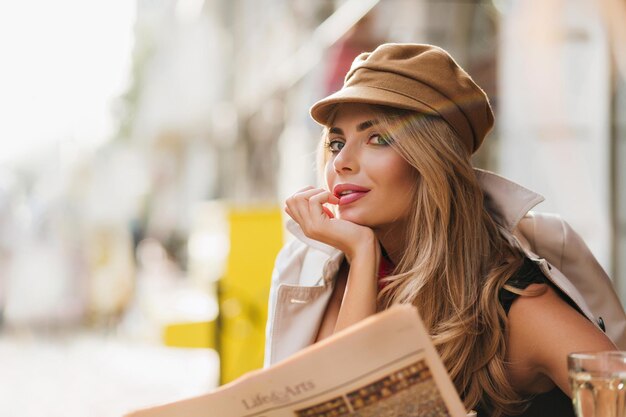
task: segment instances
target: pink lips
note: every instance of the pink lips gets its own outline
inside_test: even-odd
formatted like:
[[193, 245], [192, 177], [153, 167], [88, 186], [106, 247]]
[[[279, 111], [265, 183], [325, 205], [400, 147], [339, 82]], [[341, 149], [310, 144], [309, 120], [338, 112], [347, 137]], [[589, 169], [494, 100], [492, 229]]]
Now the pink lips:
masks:
[[[333, 189], [333, 193], [336, 197], [340, 199], [338, 204], [341, 206], [349, 204], [365, 196], [369, 189], [352, 184], [337, 184]], [[347, 191], [351, 191], [349, 194], [341, 195], [343, 193]]]

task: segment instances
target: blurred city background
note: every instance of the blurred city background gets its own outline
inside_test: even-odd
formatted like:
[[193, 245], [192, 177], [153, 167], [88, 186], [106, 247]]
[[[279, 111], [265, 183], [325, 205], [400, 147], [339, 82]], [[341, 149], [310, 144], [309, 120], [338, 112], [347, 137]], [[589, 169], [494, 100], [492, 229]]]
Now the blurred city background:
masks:
[[0, 416], [113, 417], [133, 409], [203, 393], [262, 364], [267, 295], [274, 257], [288, 236], [283, 230], [282, 200], [299, 188], [317, 183], [314, 154], [321, 129], [307, 115], [312, 102], [339, 88], [354, 56], [383, 42], [433, 43], [447, 49], [489, 95], [496, 114], [496, 126], [475, 158], [476, 166], [500, 173], [547, 197], [537, 209], [560, 213], [582, 235], [614, 281], [622, 300], [626, 300], [626, 3], [622, 0], [117, 0], [0, 1]]

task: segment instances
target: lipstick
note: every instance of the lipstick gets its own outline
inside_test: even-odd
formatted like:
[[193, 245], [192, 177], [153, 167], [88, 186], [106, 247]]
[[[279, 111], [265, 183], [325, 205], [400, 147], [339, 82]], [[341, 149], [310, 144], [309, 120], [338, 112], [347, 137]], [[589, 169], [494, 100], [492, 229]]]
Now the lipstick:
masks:
[[339, 200], [339, 206], [347, 205], [356, 201], [365, 196], [365, 195], [371, 190], [354, 184], [338, 184], [333, 188], [333, 193]]

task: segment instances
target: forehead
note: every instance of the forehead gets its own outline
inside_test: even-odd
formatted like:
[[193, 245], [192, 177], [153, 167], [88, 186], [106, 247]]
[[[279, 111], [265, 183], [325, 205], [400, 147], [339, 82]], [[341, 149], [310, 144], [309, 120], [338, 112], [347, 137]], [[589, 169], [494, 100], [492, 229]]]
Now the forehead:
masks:
[[358, 103], [346, 103], [338, 106], [335, 114], [328, 128], [332, 128], [334, 127], [344, 129], [356, 128], [359, 125], [365, 122], [372, 121], [377, 121], [378, 115], [370, 105]]

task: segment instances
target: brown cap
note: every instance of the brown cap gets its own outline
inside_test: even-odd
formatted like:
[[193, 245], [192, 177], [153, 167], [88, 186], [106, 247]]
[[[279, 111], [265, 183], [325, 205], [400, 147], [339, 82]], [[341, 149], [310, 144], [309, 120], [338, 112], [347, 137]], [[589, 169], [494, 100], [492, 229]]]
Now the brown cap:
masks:
[[377, 104], [411, 110], [426, 114], [440, 116], [454, 129], [470, 153], [476, 151], [493, 125], [493, 114], [486, 94], [454, 60], [446, 51], [435, 46], [420, 44], [383, 44], [370, 53], [362, 53], [353, 62], [351, 68], [346, 75], [342, 89], [319, 101], [311, 107], [310, 112], [314, 120], [323, 125], [327, 122], [333, 106], [340, 103], [360, 103]]

